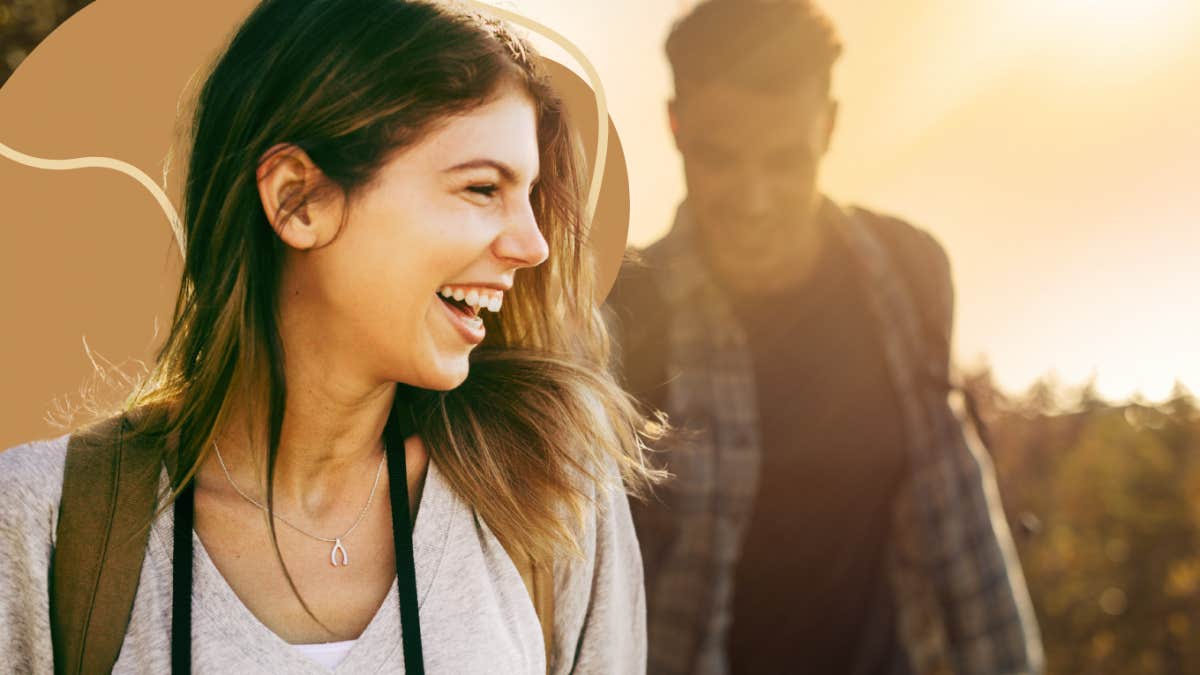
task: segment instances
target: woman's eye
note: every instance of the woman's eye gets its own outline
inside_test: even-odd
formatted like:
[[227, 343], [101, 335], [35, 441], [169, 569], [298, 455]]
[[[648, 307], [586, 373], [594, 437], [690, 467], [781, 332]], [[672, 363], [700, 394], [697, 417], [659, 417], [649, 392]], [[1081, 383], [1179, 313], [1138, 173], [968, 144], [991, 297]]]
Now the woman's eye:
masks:
[[487, 197], [491, 197], [495, 195], [499, 188], [494, 184], [487, 184], [485, 185], [475, 185], [467, 187], [468, 191]]

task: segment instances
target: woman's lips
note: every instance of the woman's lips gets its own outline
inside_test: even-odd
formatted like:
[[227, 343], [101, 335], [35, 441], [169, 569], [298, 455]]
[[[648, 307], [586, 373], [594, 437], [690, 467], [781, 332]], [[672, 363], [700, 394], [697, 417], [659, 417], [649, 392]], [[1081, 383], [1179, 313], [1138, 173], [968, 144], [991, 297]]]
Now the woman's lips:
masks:
[[477, 345], [482, 342], [486, 334], [484, 323], [481, 317], [468, 315], [467, 311], [459, 308], [439, 296], [440, 304], [443, 308], [449, 321], [453, 324], [460, 336], [469, 344]]

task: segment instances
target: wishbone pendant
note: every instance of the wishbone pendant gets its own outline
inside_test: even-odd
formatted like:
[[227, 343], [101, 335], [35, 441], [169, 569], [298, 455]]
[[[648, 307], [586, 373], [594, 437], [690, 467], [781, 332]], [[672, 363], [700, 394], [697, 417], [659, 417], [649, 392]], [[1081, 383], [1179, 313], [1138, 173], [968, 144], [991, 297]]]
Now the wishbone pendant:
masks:
[[[331, 565], [335, 567], [342, 566], [348, 566], [349, 562], [348, 558], [348, 554], [340, 539], [341, 538], [335, 540], [330, 556]], [[340, 553], [340, 562], [339, 559], [339, 551]]]

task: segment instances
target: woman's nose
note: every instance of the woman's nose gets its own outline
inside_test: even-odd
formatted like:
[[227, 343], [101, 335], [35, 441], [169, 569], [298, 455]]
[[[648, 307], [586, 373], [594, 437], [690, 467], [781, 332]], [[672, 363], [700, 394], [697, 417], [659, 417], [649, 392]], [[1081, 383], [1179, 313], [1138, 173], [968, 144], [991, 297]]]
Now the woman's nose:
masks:
[[540, 230], [531, 204], [525, 199], [523, 204], [513, 209], [508, 218], [508, 224], [494, 244], [494, 252], [499, 257], [521, 267], [533, 267], [545, 262], [549, 255], [548, 245]]

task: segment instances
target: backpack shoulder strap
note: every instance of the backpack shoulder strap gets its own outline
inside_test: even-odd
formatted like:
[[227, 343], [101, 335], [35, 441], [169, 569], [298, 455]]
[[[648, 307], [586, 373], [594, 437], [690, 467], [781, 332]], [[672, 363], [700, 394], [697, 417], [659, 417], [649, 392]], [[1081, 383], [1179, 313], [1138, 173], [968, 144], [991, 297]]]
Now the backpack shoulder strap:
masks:
[[945, 251], [932, 235], [899, 219], [879, 215], [857, 207], [852, 213], [863, 221], [880, 240], [896, 267], [919, 314], [918, 319], [930, 363], [929, 377], [933, 379], [935, 386], [957, 391], [962, 395], [967, 414], [983, 447], [992, 448], [989, 430], [981, 414], [974, 393], [951, 376], [949, 368], [954, 306], [954, 291], [950, 276], [949, 260]]
[[50, 619], [56, 673], [80, 673], [109, 672], [115, 663], [125, 637], [148, 540], [149, 524], [155, 510], [162, 450], [129, 442], [125, 435], [132, 429], [134, 412], [105, 419], [76, 431], [69, 439], [50, 578]]
[[609, 328], [614, 338], [613, 345], [616, 356], [616, 372], [622, 381], [622, 385], [641, 402], [655, 409], [665, 409], [668, 353], [667, 322], [670, 316], [656, 279], [661, 273], [661, 246], [653, 246], [644, 251], [630, 250], [602, 310], [609, 323]]
[[930, 360], [944, 365], [949, 362], [953, 311], [953, 287], [950, 280], [949, 260], [942, 246], [928, 233], [902, 220], [877, 214], [860, 208], [853, 208], [852, 213], [864, 223], [883, 245], [917, 311], [922, 335]]
[[502, 541], [503, 545], [516, 566], [532, 602], [541, 627], [545, 648], [547, 673], [549, 672], [553, 643], [554, 607], [554, 583], [552, 569], [545, 565], [537, 564], [528, 555], [516, 554]]
[[[56, 673], [110, 672], [118, 657], [130, 619], [148, 539], [150, 522], [157, 503], [157, 487], [163, 459], [163, 444], [133, 442], [127, 436], [145, 413], [140, 410], [102, 420], [74, 432], [69, 439], [51, 575], [50, 614]], [[554, 589], [552, 570], [524, 556], [511, 554], [532, 601], [543, 633], [548, 669], [553, 635]]]

